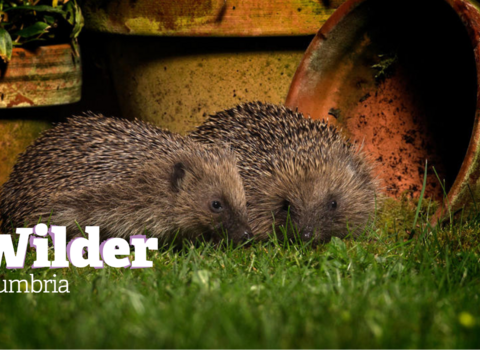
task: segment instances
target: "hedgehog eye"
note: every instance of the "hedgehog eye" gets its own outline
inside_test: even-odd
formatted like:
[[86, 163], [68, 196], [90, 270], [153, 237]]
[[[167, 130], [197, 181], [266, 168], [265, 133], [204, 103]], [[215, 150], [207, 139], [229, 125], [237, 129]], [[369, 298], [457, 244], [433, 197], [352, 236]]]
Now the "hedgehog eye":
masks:
[[287, 211], [288, 213], [290, 206], [291, 208], [291, 203], [287, 200], [284, 200], [282, 207], [282, 211]]
[[223, 207], [221, 202], [219, 201], [212, 201], [210, 204], [210, 208], [212, 212], [217, 213], [218, 213], [222, 212], [224, 208]]
[[334, 200], [330, 202], [329, 205], [329, 206], [331, 210], [335, 210], [337, 207], [338, 206], [336, 201]]

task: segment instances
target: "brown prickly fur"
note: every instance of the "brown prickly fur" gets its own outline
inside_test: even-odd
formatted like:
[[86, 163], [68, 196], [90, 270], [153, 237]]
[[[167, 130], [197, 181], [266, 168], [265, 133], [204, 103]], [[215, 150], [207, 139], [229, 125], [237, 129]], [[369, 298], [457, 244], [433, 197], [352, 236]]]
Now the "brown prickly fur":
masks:
[[[235, 156], [231, 151], [208, 145], [200, 145], [189, 138], [177, 135], [145, 123], [93, 115], [73, 117], [45, 133], [20, 156], [9, 179], [3, 186], [0, 201], [3, 231], [7, 232], [11, 226], [20, 228], [26, 222], [31, 225], [37, 222], [39, 217], [56, 225], [67, 226], [67, 232], [71, 235], [77, 232], [75, 220], [82, 226], [100, 226], [102, 239], [113, 236], [122, 237], [147, 232], [155, 236], [169, 239], [178, 233], [180, 237], [191, 238], [225, 229], [234, 241], [242, 240], [248, 230], [245, 195], [241, 178], [237, 170]], [[223, 210], [216, 212], [210, 207], [213, 201], [221, 201]]]
[[335, 128], [324, 121], [318, 121], [308, 118], [283, 106], [254, 102], [241, 105], [211, 116], [189, 136], [203, 143], [224, 142], [229, 144], [238, 154], [240, 172], [244, 180], [250, 224], [255, 235], [264, 240], [272, 230], [272, 223], [276, 226], [291, 226], [287, 222], [288, 211], [291, 220], [305, 240], [328, 241], [332, 236], [343, 237], [350, 232], [355, 236], [360, 234], [374, 212], [378, 182], [372, 173], [372, 167], [359, 147], [348, 143]]

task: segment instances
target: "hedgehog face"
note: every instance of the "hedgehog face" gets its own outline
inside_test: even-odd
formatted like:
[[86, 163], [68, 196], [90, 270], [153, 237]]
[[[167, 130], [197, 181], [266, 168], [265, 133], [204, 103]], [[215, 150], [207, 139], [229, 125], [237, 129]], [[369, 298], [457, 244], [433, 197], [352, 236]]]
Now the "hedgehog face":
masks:
[[178, 221], [178, 226], [190, 232], [191, 236], [203, 235], [217, 241], [226, 235], [235, 243], [240, 243], [252, 237], [247, 217], [245, 193], [242, 181], [234, 162], [228, 159], [210, 159], [199, 161], [189, 159], [182, 163], [178, 163], [175, 167], [178, 174], [173, 176], [180, 179], [177, 189], [178, 193], [176, 197], [175, 216]]
[[[328, 242], [332, 236], [343, 238], [350, 233], [354, 236], [359, 235], [367, 223], [375, 208], [375, 201], [376, 183], [370, 174], [370, 169], [360, 163], [344, 162], [340, 160], [321, 166], [304, 169], [292, 166], [292, 172], [284, 168], [274, 172], [264, 188], [253, 195], [259, 200], [254, 211], [258, 213], [252, 220], [252, 226], [257, 233], [261, 230], [271, 231], [272, 226], [272, 214], [276, 228], [285, 227], [291, 239], [297, 233], [304, 240], [308, 241], [312, 239], [316, 242]], [[249, 203], [253, 204], [253, 198], [249, 198]]]

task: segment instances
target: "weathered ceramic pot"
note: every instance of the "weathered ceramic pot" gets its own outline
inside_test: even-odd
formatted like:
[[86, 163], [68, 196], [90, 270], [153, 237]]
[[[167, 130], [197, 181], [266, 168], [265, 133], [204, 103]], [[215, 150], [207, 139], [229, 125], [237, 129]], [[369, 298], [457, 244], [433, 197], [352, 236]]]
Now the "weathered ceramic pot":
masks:
[[0, 108], [7, 108], [41, 106], [56, 105], [76, 102], [80, 100], [82, 82], [80, 57], [74, 53], [70, 44], [41, 46], [34, 49], [14, 48], [11, 61], [6, 65], [0, 68], [1, 72], [0, 81]]
[[321, 23], [325, 21], [344, 0], [192, 0], [175, 1], [165, 0], [126, 0], [110, 1], [86, 0], [82, 7], [86, 22], [86, 28], [101, 32], [122, 34], [168, 36], [267, 36], [290, 35], [306, 35], [315, 33]]
[[37, 107], [63, 105], [79, 101], [81, 96], [82, 74], [80, 57], [74, 55], [70, 44], [64, 44], [39, 47], [33, 50], [18, 48], [13, 49], [12, 59], [8, 65], [0, 67], [2, 73], [0, 77], [0, 108], [4, 108], [0, 115], [0, 185], [6, 181], [12, 169], [18, 155], [30, 145], [41, 132], [52, 126], [51, 122], [59, 116], [49, 115], [48, 110], [53, 114], [59, 109], [27, 109], [18, 107]]
[[[114, 37], [109, 50], [110, 68], [123, 117], [142, 119], [177, 132], [186, 133], [202, 123], [207, 115], [233, 106], [239, 103], [254, 100], [259, 100], [280, 103], [284, 100], [296, 68], [311, 38], [294, 39], [288, 38], [279, 44], [278, 39], [266, 38], [204, 38]], [[285, 50], [279, 50], [277, 45], [283, 46]]]
[[104, 38], [109, 44], [110, 66], [123, 116], [140, 118], [184, 134], [203, 122], [205, 116], [246, 101], [259, 100], [277, 103], [283, 102], [295, 70], [302, 57], [311, 38], [305, 35], [313, 35], [343, 0], [328, 1], [306, 0], [234, 0], [190, 0], [178, 2], [145, 0], [95, 1], [86, 1], [83, 10], [86, 20], [86, 28], [105, 33], [130, 34]]
[[[348, 136], [365, 144], [365, 149], [376, 164], [379, 175], [383, 180], [388, 195], [396, 197], [406, 191], [418, 197], [422, 186], [425, 162], [428, 158], [428, 178], [426, 193], [431, 198], [441, 199], [444, 185], [450, 207], [455, 211], [471, 201], [472, 197], [480, 198], [480, 147], [479, 143], [480, 89], [480, 16], [478, 4], [464, 0], [419, 0], [414, 3], [401, 0], [349, 0], [334, 13], [320, 30], [310, 45], [293, 79], [286, 103], [316, 119], [327, 118], [334, 123], [340, 124]], [[432, 169], [437, 171], [439, 180]]]

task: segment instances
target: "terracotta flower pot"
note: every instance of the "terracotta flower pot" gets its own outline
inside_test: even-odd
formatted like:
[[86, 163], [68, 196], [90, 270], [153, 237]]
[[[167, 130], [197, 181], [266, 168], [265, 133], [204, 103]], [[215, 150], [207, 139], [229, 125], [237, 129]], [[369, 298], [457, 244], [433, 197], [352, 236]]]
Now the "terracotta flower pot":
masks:
[[83, 5], [83, 11], [86, 21], [86, 28], [97, 31], [110, 33], [140, 35], [173, 36], [257, 36], [302, 35], [315, 33], [321, 23], [325, 21], [344, 0], [185, 0], [181, 1], [159, 0], [140, 0], [132, 1], [128, 0], [108, 1], [86, 0]]
[[82, 80], [80, 56], [74, 54], [70, 44], [57, 45], [43, 46], [30, 50], [22, 48], [14, 48], [11, 61], [6, 65], [0, 67], [2, 73], [0, 77], [0, 108], [43, 106], [65, 104], [80, 101]]
[[114, 80], [123, 116], [143, 119], [178, 132], [187, 132], [203, 122], [206, 115], [251, 100], [260, 100], [278, 103], [283, 102], [295, 70], [310, 40], [306, 35], [314, 34], [318, 28], [344, 0], [323, 1], [311, 0], [211, 0], [190, 0], [178, 2], [166, 1], [139, 0], [134, 2], [127, 0], [104, 2], [89, 0], [84, 3], [83, 10], [87, 28], [99, 32], [121, 34], [104, 39], [110, 42], [109, 51], [111, 72]]
[[[387, 195], [397, 197], [406, 191], [413, 196], [419, 196], [422, 186], [425, 162], [428, 158], [428, 176], [426, 196], [441, 200], [444, 186], [451, 208], [455, 210], [470, 202], [473, 197], [480, 198], [480, 154], [479, 150], [480, 76], [480, 15], [478, 6], [466, 0], [423, 0], [412, 2], [401, 0], [349, 0], [334, 13], [319, 31], [309, 47], [293, 79], [286, 104], [318, 119], [325, 118], [342, 126], [346, 134], [354, 139], [365, 143], [365, 148], [375, 162], [380, 176], [384, 181]], [[439, 180], [433, 170], [433, 166], [437, 172]]]
[[[11, 63], [0, 67], [2, 73], [0, 77], [0, 108], [11, 109], [0, 112], [0, 185], [6, 181], [12, 169], [18, 154], [24, 151], [28, 145], [32, 143], [41, 132], [51, 127], [51, 120], [57, 119], [52, 114], [49, 119], [44, 118], [48, 110], [32, 109], [28, 112], [12, 108], [62, 105], [80, 101], [82, 79], [80, 57], [74, 55], [70, 44], [64, 44], [39, 47], [34, 50], [28, 50], [21, 48], [14, 48]], [[55, 109], [49, 110], [53, 114]]]

